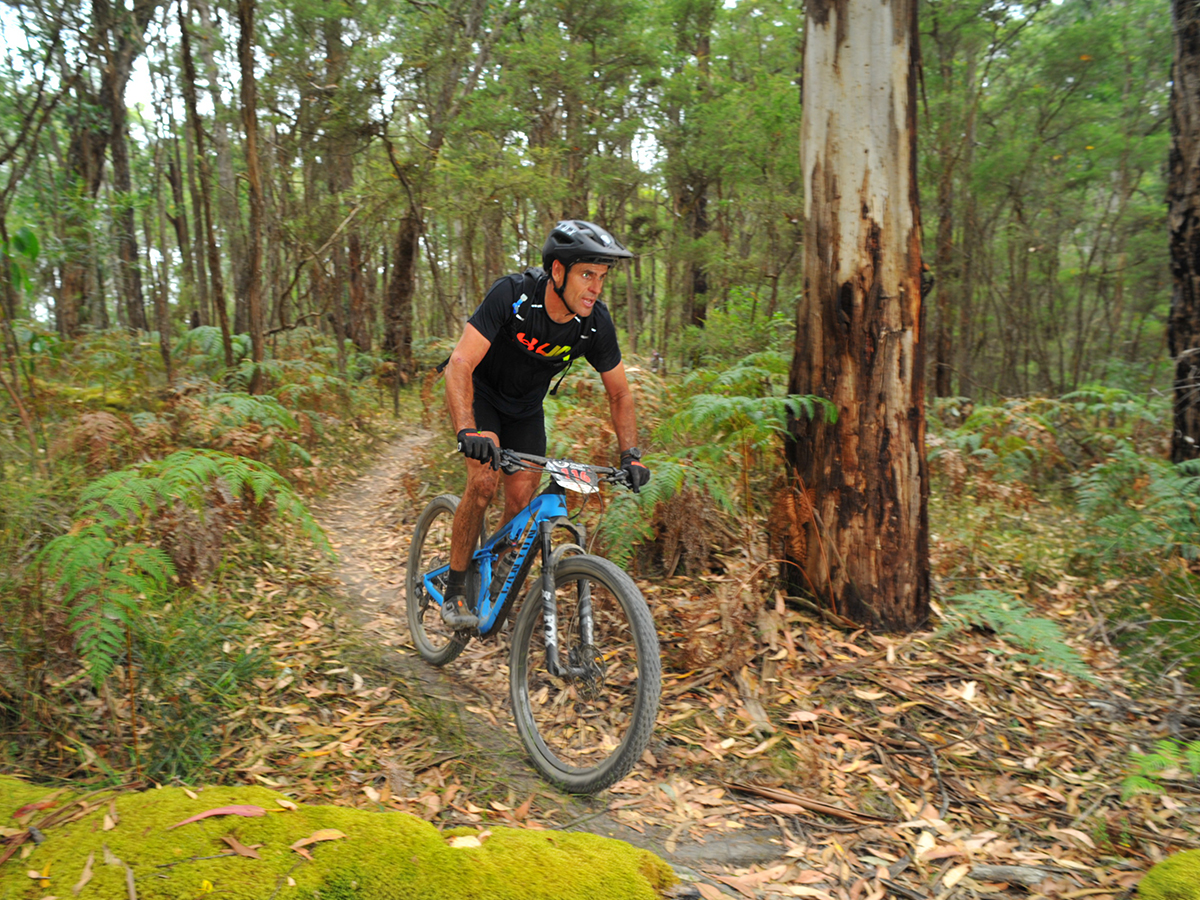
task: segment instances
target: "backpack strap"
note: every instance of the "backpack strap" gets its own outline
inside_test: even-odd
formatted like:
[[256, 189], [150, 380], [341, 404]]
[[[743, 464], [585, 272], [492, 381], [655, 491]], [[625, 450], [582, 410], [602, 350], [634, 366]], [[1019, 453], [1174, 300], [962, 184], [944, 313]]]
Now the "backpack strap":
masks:
[[[521, 314], [527, 303], [531, 303], [536, 290], [538, 281], [542, 274], [543, 269], [530, 267], [520, 274], [508, 277], [521, 280], [520, 286], [514, 284], [514, 290], [520, 290], [520, 295], [511, 308], [511, 316], [523, 322], [525, 317]], [[448, 357], [435, 367], [437, 373], [442, 373], [449, 363], [452, 357]]]

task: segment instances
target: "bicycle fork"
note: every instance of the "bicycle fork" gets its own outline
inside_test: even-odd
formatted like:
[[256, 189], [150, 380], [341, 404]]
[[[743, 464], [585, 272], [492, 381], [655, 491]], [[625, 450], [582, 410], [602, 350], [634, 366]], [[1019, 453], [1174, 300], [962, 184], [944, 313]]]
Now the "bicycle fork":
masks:
[[[551, 534], [556, 522], [542, 522], [540, 528], [542, 544], [542, 605], [546, 667], [552, 676], [559, 677], [578, 678], [597, 675], [602, 672], [600, 659], [572, 659], [575, 653], [569, 653], [567, 665], [563, 664], [560, 657], [558, 635], [558, 621], [556, 597], [557, 587], [555, 570], [562, 553], [553, 553], [551, 547]], [[579, 594], [577, 610], [580, 636], [580, 656], [586, 654], [597, 657], [594, 648], [594, 625], [591, 598], [591, 582], [586, 579], [581, 579], [576, 583]]]

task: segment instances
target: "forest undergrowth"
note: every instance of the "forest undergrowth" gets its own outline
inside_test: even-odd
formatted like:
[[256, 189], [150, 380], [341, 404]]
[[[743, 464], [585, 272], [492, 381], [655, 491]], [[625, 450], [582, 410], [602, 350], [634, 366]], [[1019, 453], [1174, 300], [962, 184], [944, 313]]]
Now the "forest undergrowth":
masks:
[[[779, 850], [761, 865], [705, 873], [741, 894], [851, 898], [1008, 896], [1006, 885], [1039, 896], [1126, 897], [1144, 869], [1172, 849], [1200, 846], [1194, 811], [1197, 653], [1197, 474], [1163, 464], [1165, 402], [1110, 389], [1000, 403], [942, 402], [930, 410], [932, 552], [937, 616], [925, 632], [873, 635], [778, 590], [779, 559], [789, 535], [778, 440], [788, 414], [825, 414], [818, 401], [784, 397], [788, 362], [783, 352], [762, 350], [664, 379], [630, 360], [652, 481], [642, 495], [605, 495], [583, 510], [598, 551], [618, 559], [635, 575], [656, 617], [664, 652], [664, 698], [655, 738], [640, 767], [605, 796], [604, 812], [665, 848], [756, 830]], [[324, 338], [300, 332], [271, 368], [271, 397], [253, 397], [212, 375], [212, 349], [196, 342], [189, 380], [146, 396], [130, 389], [134, 372], [153, 358], [108, 335], [30, 363], [45, 454], [32, 457], [15, 428], [4, 435], [0, 643], [0, 767], [34, 777], [95, 783], [264, 783], [300, 799], [409, 811], [441, 826], [488, 823], [548, 828], [572, 825], [570, 804], [549, 788], [519, 793], [487, 754], [465, 742], [452, 710], [428, 704], [380, 661], [387, 648], [406, 651], [399, 571], [413, 520], [428, 497], [458, 489], [461, 473], [432, 378], [402, 393], [401, 430], [427, 427], [433, 436], [391, 482], [355, 537], [378, 573], [380, 592], [366, 639], [335, 583], [332, 562], [303, 512], [311, 500], [365, 468], [395, 429], [377, 361], [361, 357], [342, 375]], [[614, 453], [599, 379], [578, 373], [548, 405], [552, 453], [607, 463]], [[472, 644], [455, 670], [475, 691], [461, 711], [511, 729], [502, 648]], [[87, 538], [100, 579], [74, 596], [50, 547]], [[138, 545], [161, 563], [157, 574], [119, 550]], [[141, 485], [115, 503], [103, 485]]]

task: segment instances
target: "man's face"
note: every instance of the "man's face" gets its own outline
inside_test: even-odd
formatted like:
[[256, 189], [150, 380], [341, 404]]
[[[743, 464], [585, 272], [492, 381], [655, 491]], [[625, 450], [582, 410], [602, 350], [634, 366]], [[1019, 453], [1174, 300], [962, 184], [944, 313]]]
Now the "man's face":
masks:
[[[600, 295], [609, 270], [607, 265], [591, 263], [580, 263], [572, 266], [563, 290], [564, 303], [572, 313], [582, 318], [590, 316]], [[553, 265], [555, 270], [554, 274], [556, 282], [562, 283], [563, 264], [556, 260]]]

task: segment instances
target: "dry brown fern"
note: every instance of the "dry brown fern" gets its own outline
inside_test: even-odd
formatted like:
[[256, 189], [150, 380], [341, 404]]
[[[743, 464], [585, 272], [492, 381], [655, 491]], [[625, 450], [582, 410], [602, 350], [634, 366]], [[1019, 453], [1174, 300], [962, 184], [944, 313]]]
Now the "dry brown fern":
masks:
[[665, 572], [669, 576], [675, 572], [682, 561], [689, 575], [697, 575], [707, 571], [710, 554], [715, 546], [721, 545], [725, 530], [724, 523], [708, 496], [701, 492], [685, 487], [668, 499], [659, 503], [655, 511], [655, 524]]
[[181, 584], [188, 585], [201, 581], [214, 570], [221, 559], [225, 534], [234, 523], [245, 517], [237, 499], [219, 484], [209, 492], [205, 508], [201, 511], [194, 510], [181, 503], [177, 503], [159, 513], [155, 518], [154, 529], [162, 535], [161, 546], [171, 557]]
[[265, 435], [253, 424], [248, 424], [242, 427], [231, 429], [220, 436], [216, 445], [234, 455], [258, 459], [270, 445], [269, 435]]
[[784, 484], [775, 490], [775, 498], [768, 517], [768, 531], [772, 553], [797, 561], [804, 561], [807, 551], [807, 533], [805, 526], [812, 518], [813, 505], [815, 501], [815, 491], [810, 488], [804, 495], [792, 486]]
[[71, 433], [70, 442], [71, 451], [84, 458], [87, 469], [93, 473], [122, 463], [132, 447], [136, 430], [132, 423], [110, 412], [101, 410], [83, 413]]
[[423, 428], [431, 428], [434, 409], [437, 404], [435, 397], [434, 385], [442, 376], [442, 372], [435, 370], [431, 371], [423, 378], [420, 391], [422, 403], [422, 414], [421, 423]]

